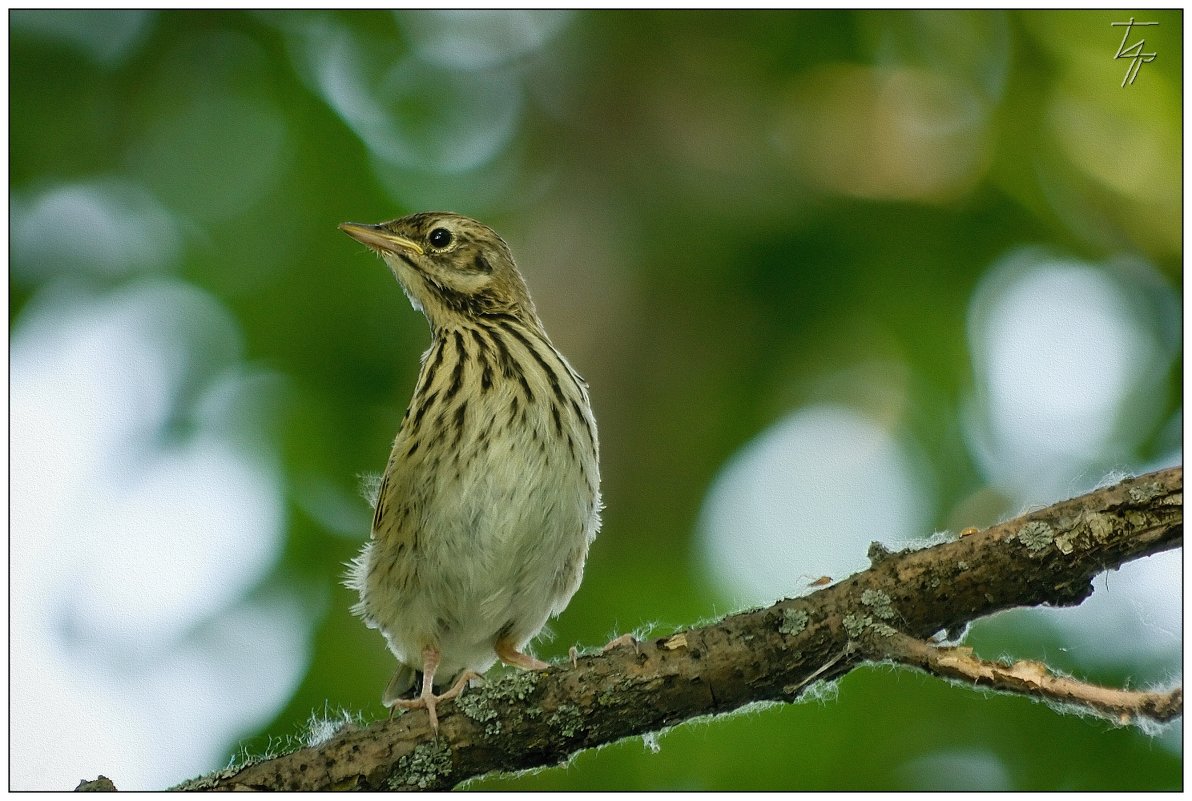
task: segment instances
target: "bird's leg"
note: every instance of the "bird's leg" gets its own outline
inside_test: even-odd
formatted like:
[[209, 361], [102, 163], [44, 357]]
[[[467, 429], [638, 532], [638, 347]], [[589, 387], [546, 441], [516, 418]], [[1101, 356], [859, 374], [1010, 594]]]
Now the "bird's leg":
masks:
[[431, 646], [426, 646], [423, 650], [423, 678], [421, 694], [413, 699], [394, 699], [393, 708], [413, 709], [422, 707], [427, 709], [432, 730], [437, 734], [438, 730], [438, 721], [436, 709], [436, 698], [433, 692], [433, 677], [440, 660], [440, 655], [437, 649]]
[[506, 664], [526, 670], [545, 670], [550, 665], [530, 655], [518, 651], [508, 639], [499, 639], [495, 645], [495, 652], [500, 661]]
[[471, 680], [484, 678], [478, 673], [471, 670], [466, 670], [459, 676], [454, 685], [447, 691], [435, 697], [437, 701], [450, 700], [458, 697], [468, 685]]
[[426, 707], [432, 729], [437, 735], [438, 729], [437, 703], [458, 697], [471, 679], [480, 679], [480, 675], [470, 670], [465, 670], [449, 690], [436, 696], [433, 690], [433, 678], [440, 661], [440, 655], [437, 649], [431, 646], [423, 648], [423, 681], [420, 695], [412, 699], [397, 699], [393, 701], [391, 709], [395, 708], [412, 709]]
[[426, 708], [430, 721], [430, 728], [435, 734], [439, 733], [439, 715], [435, 707], [441, 701], [450, 701], [459, 695], [473, 678], [481, 678], [478, 672], [471, 670], [465, 670], [446, 693], [435, 695], [435, 671], [439, 665], [439, 649], [429, 646], [422, 648], [422, 693], [415, 698], [397, 698], [390, 710], [394, 708], [411, 709]]

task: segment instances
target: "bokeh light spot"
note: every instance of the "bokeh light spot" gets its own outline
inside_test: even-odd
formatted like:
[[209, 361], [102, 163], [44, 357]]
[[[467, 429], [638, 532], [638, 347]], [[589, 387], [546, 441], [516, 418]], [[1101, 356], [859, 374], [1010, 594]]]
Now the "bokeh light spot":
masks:
[[518, 127], [523, 92], [511, 74], [497, 70], [474, 73], [445, 69], [401, 54], [393, 42], [364, 40], [346, 29], [329, 25], [308, 31], [307, 56], [314, 64], [319, 92], [378, 158], [405, 168], [454, 173], [475, 169], [493, 159], [511, 140]]
[[[207, 767], [236, 731], [261, 724], [289, 696], [306, 660], [308, 629], [292, 597], [243, 600], [271, 569], [279, 554], [284, 526], [283, 492], [272, 449], [258, 439], [251, 451], [230, 435], [233, 421], [187, 414], [188, 408], [233, 410], [208, 396], [228, 396], [228, 384], [252, 379], [240, 372], [212, 372], [239, 357], [232, 317], [209, 295], [185, 284], [153, 280], [97, 296], [74, 285], [49, 285], [26, 306], [14, 329], [12, 348], [12, 532], [11, 593], [21, 601], [12, 608], [12, 720], [16, 789], [49, 789], [103, 772], [120, 778], [121, 790], [159, 787]], [[74, 721], [71, 726], [44, 728], [45, 719]], [[88, 748], [76, 748], [79, 730], [88, 732]], [[45, 752], [59, 755], [48, 768]]]
[[408, 31], [418, 57], [428, 63], [448, 68], [471, 70], [503, 64], [524, 56], [541, 47], [566, 27], [575, 12], [565, 10], [438, 10], [394, 12], [399, 24]]
[[846, 406], [820, 406], [803, 409], [785, 418], [747, 445], [725, 465], [709, 492], [701, 514], [699, 547], [702, 562], [734, 602], [762, 606], [791, 595], [801, 576], [842, 578], [864, 567], [866, 547], [874, 538], [890, 544], [925, 534], [932, 501], [909, 450], [889, 432]]
[[1133, 417], [1157, 413], [1156, 400], [1148, 401], [1138, 387], [1161, 376], [1166, 361], [1153, 333], [1154, 320], [1141, 319], [1136, 305], [1110, 273], [1074, 260], [1061, 259], [1030, 249], [1012, 253], [990, 271], [974, 294], [969, 313], [969, 335], [976, 382], [975, 406], [966, 423], [970, 443], [986, 475], [1024, 502], [1041, 503], [1071, 494], [1070, 479], [1090, 469], [1122, 468], [1123, 464], [1097, 465], [1098, 454], [1121, 452], [1121, 447], [1109, 447], [1120, 430], [1122, 405], [1129, 397]]
[[111, 9], [98, 13], [81, 9], [15, 9], [10, 11], [10, 23], [13, 30], [33, 35], [67, 45], [84, 54], [100, 65], [114, 68], [135, 55], [137, 46], [147, 33], [155, 13], [147, 10]]
[[984, 175], [990, 159], [984, 102], [969, 88], [943, 74], [915, 68], [877, 69], [834, 63], [811, 70], [797, 77], [779, 108], [774, 136], [796, 173], [824, 191], [872, 199], [942, 202], [963, 195]]
[[51, 273], [81, 274], [86, 272], [121, 274], [171, 267], [180, 256], [183, 244], [180, 226], [172, 214], [142, 186], [118, 178], [85, 183], [53, 185], [30, 195], [13, 192], [11, 213], [11, 267], [13, 275], [27, 281], [44, 280]]

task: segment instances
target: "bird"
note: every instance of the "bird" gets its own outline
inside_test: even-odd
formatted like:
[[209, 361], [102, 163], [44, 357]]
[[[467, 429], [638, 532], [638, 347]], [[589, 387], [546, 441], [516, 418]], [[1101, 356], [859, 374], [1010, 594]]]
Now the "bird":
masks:
[[438, 704], [456, 697], [497, 661], [530, 671], [549, 667], [526, 650], [550, 618], [562, 612], [578, 589], [589, 549], [599, 530], [601, 509], [598, 435], [587, 384], [548, 337], [509, 246], [494, 230], [475, 220], [450, 212], [420, 212], [378, 224], [343, 223], [338, 228], [379, 255], [431, 329], [431, 344], [422, 357], [414, 392], [400, 423], [376, 498], [370, 538], [349, 566], [345, 584], [360, 594], [352, 611], [382, 634], [399, 666], [381, 696], [386, 708], [426, 709], [432, 731], [438, 733]]

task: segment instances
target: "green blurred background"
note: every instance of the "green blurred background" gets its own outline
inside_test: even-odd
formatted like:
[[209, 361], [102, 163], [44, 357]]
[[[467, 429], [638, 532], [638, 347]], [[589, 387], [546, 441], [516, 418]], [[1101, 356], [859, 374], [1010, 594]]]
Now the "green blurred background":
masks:
[[[341, 573], [367, 534], [370, 512], [357, 483], [382, 468], [429, 335], [385, 268], [334, 226], [450, 208], [487, 221], [511, 242], [551, 336], [589, 381], [601, 431], [606, 515], [580, 591], [536, 653], [551, 660], [638, 626], [678, 627], [806, 591], [812, 579], [860, 570], [869, 539], [898, 545], [937, 530], [985, 525], [1113, 478], [1182, 461], [1182, 11], [1128, 12], [851, 11], [689, 12], [288, 12], [10, 11], [11, 707], [12, 787], [61, 790], [103, 771], [122, 789], [162, 787], [302, 737], [312, 718], [383, 714], [378, 698], [392, 668], [380, 637], [351, 616]], [[803, 704], [762, 708], [582, 754], [566, 767], [472, 783], [486, 789], [1168, 789], [1182, 787], [1181, 725], [1146, 733], [885, 668], [860, 669]], [[1180, 554], [1169, 554], [1100, 578], [1088, 608], [1010, 612], [976, 625], [967, 640], [983, 655], [1037, 658], [1094, 681], [1141, 687], [1180, 679]], [[1156, 55], [1123, 87], [1130, 59], [1116, 59], [1128, 18], [1160, 24], [1133, 28], [1128, 42]]]

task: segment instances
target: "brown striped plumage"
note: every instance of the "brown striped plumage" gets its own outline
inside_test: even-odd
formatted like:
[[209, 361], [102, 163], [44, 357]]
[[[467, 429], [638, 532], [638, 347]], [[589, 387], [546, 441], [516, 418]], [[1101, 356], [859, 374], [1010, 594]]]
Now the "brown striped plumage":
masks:
[[[506, 243], [488, 227], [467, 218], [447, 213], [421, 213], [378, 225], [343, 224], [341, 229], [379, 253], [395, 274], [413, 305], [425, 313], [433, 333], [413, 395], [398, 432], [377, 498], [371, 538], [353, 564], [348, 583], [361, 594], [355, 611], [384, 635], [400, 666], [383, 695], [385, 706], [426, 707], [433, 727], [437, 728], [436, 702], [455, 696], [468, 680], [500, 660], [531, 670], [546, 666], [522, 650], [552, 616], [562, 611], [578, 587], [589, 544], [599, 528], [598, 438], [585, 383], [549, 341]], [[405, 698], [420, 671], [424, 676], [414, 698]], [[436, 696], [433, 688], [453, 682], [452, 688]]]

